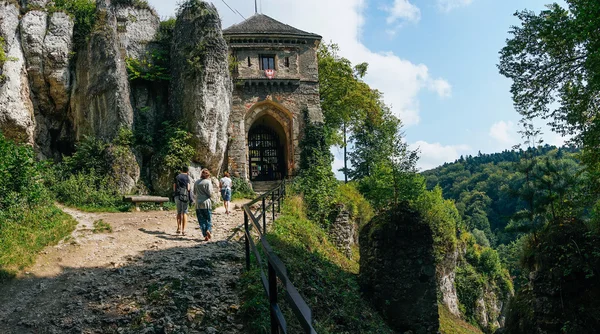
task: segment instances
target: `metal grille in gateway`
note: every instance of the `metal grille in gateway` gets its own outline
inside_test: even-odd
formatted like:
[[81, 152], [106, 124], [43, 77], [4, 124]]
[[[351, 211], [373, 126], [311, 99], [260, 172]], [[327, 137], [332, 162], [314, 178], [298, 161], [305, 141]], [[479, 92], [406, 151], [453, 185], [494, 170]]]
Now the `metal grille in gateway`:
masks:
[[279, 136], [270, 128], [262, 125], [258, 125], [251, 128], [248, 135], [249, 149], [250, 180], [255, 181], [263, 181], [280, 180], [285, 176], [283, 148], [279, 140]]

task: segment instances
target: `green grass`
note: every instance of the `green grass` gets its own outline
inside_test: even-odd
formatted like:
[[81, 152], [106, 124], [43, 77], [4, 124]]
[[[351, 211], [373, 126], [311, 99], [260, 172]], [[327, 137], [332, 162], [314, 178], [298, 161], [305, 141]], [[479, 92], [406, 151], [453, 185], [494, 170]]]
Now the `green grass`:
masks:
[[108, 223], [104, 222], [101, 218], [100, 220], [96, 220], [93, 224], [94, 227], [93, 232], [94, 233], [102, 233], [106, 232], [108, 233], [112, 233], [112, 226]]
[[[290, 279], [311, 308], [314, 319], [314, 327], [318, 333], [393, 333], [370, 305], [361, 297], [357, 280], [358, 262], [346, 258], [328, 240], [325, 232], [316, 224], [307, 220], [302, 208], [302, 201], [297, 196], [286, 199], [283, 208], [283, 215], [276, 221], [267, 237], [271, 245], [286, 265]], [[243, 275], [243, 293], [244, 303], [241, 309], [248, 331], [254, 333], [268, 333], [269, 319], [267, 298], [260, 283], [257, 268]], [[288, 332], [300, 332], [299, 326], [289, 308], [282, 304], [288, 325]], [[280, 300], [284, 300], [283, 295]]]
[[440, 333], [445, 334], [482, 334], [483, 332], [478, 328], [470, 324], [455, 316], [443, 305], [439, 305], [438, 309], [439, 311], [440, 329]]
[[6, 212], [0, 216], [0, 280], [9, 278], [13, 275], [15, 271], [30, 265], [34, 262], [38, 252], [47, 246], [56, 244], [71, 233], [77, 224], [73, 218], [63, 212], [54, 205], [47, 205], [30, 208], [16, 209], [10, 212]]

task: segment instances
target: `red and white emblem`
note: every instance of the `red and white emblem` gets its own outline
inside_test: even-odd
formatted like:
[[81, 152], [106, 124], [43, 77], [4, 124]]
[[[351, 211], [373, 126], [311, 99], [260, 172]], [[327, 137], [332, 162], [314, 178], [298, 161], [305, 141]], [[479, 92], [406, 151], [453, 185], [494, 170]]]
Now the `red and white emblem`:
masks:
[[269, 79], [273, 79], [275, 76], [275, 70], [273, 69], [266, 69], [265, 72], [266, 77]]

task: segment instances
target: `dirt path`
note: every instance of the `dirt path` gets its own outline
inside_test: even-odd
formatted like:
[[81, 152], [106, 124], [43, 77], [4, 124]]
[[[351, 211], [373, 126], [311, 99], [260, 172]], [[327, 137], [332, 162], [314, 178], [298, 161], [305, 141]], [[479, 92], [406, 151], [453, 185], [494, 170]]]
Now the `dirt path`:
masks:
[[[107, 213], [93, 214], [65, 208], [63, 209], [78, 220], [79, 224], [72, 236], [56, 246], [47, 248], [38, 258], [35, 265], [21, 274], [19, 278], [0, 287], [0, 333], [245, 333], [237, 315], [240, 302], [236, 289], [243, 264], [242, 232], [235, 229], [243, 220], [243, 212], [234, 210], [228, 217], [222, 208], [218, 208], [213, 216], [213, 241], [204, 242], [193, 213], [186, 229], [187, 236], [176, 236], [175, 212]], [[93, 222], [100, 219], [112, 226], [113, 233], [93, 233]]]

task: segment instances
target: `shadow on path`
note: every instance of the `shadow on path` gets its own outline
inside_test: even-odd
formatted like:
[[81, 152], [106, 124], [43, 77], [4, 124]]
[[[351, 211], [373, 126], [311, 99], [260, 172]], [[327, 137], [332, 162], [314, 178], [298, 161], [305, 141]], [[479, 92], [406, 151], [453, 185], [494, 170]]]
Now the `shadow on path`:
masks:
[[[146, 250], [135, 256], [128, 257], [125, 263], [116, 263], [108, 267], [74, 268], [65, 267], [57, 277], [32, 277], [4, 282], [0, 288], [0, 333], [192, 333], [245, 333], [237, 314], [240, 302], [236, 292], [236, 286], [243, 267], [243, 249], [240, 243], [228, 241], [203, 242], [191, 247], [177, 247], [161, 250]], [[138, 229], [142, 232], [155, 235], [159, 238], [178, 239], [162, 232]]]

